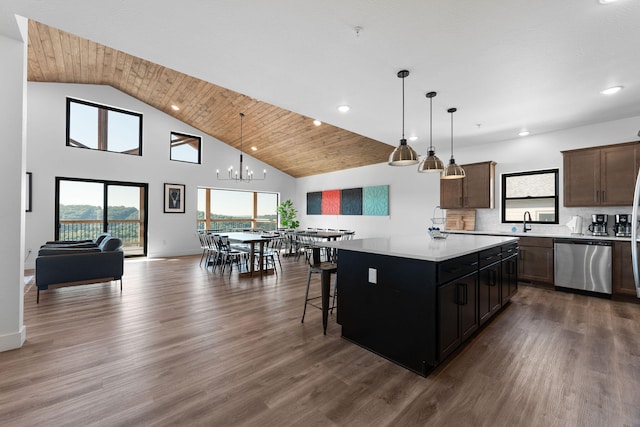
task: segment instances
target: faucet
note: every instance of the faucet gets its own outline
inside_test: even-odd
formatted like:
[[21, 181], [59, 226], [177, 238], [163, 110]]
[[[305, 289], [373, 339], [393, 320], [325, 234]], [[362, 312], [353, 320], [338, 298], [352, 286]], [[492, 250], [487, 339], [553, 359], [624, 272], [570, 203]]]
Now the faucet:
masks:
[[523, 224], [523, 232], [531, 231], [531, 225], [527, 226], [527, 215], [528, 217], [528, 221], [531, 222], [532, 222], [532, 220], [531, 215], [529, 211], [525, 211], [524, 213]]

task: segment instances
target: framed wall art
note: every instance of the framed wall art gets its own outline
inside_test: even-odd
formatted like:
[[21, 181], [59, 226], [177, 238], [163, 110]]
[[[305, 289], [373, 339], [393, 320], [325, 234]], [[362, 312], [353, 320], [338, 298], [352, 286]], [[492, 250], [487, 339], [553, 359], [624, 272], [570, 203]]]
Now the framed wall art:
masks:
[[311, 192], [307, 192], [307, 215], [352, 215], [375, 216], [389, 216], [389, 185], [374, 186], [335, 190], [330, 190]]
[[174, 184], [164, 183], [164, 213], [185, 213], [185, 185], [181, 184]]

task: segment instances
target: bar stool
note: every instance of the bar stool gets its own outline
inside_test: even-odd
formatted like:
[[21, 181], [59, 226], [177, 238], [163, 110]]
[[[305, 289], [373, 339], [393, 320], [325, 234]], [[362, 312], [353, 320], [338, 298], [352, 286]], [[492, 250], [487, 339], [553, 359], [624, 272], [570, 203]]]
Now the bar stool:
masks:
[[[330, 289], [331, 274], [337, 273], [337, 265], [332, 262], [320, 262], [320, 247], [315, 246], [311, 248], [311, 254], [309, 258], [309, 265], [308, 276], [303, 313], [301, 321], [303, 324], [306, 312], [307, 304], [311, 305], [322, 310], [323, 333], [326, 334], [329, 310], [333, 310], [335, 306], [335, 302], [337, 279], [335, 284], [333, 294], [331, 294]], [[309, 292], [311, 277], [313, 273], [320, 274], [321, 284], [321, 296], [309, 298]], [[311, 302], [321, 297], [321, 306], [318, 306]], [[333, 297], [333, 302], [330, 307], [329, 301]]]

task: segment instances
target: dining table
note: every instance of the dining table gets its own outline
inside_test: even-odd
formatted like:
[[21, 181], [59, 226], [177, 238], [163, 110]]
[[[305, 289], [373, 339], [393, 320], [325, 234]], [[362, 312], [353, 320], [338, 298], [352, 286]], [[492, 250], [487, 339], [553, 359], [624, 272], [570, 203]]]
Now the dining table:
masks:
[[250, 258], [249, 269], [246, 271], [241, 271], [239, 276], [252, 276], [256, 271], [255, 267], [256, 251], [256, 244], [258, 244], [258, 254], [259, 266], [258, 270], [261, 276], [264, 274], [268, 274], [272, 272], [273, 269], [265, 268], [264, 263], [264, 248], [265, 244], [275, 237], [271, 235], [264, 235], [255, 233], [241, 232], [228, 232], [220, 235], [225, 237], [232, 243], [248, 244], [250, 248]]

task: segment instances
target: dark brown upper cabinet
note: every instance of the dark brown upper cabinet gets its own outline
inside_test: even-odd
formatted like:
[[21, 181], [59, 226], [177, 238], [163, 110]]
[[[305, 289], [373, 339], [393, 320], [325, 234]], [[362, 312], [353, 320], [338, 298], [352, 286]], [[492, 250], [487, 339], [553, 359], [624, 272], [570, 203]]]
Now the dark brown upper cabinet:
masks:
[[632, 206], [634, 188], [640, 162], [640, 141], [627, 143], [582, 149], [563, 151], [564, 183], [564, 207], [617, 206]]
[[465, 172], [465, 177], [461, 179], [440, 179], [440, 208], [445, 209], [472, 208], [494, 208], [495, 204], [495, 167], [496, 163], [492, 161], [461, 165]]

